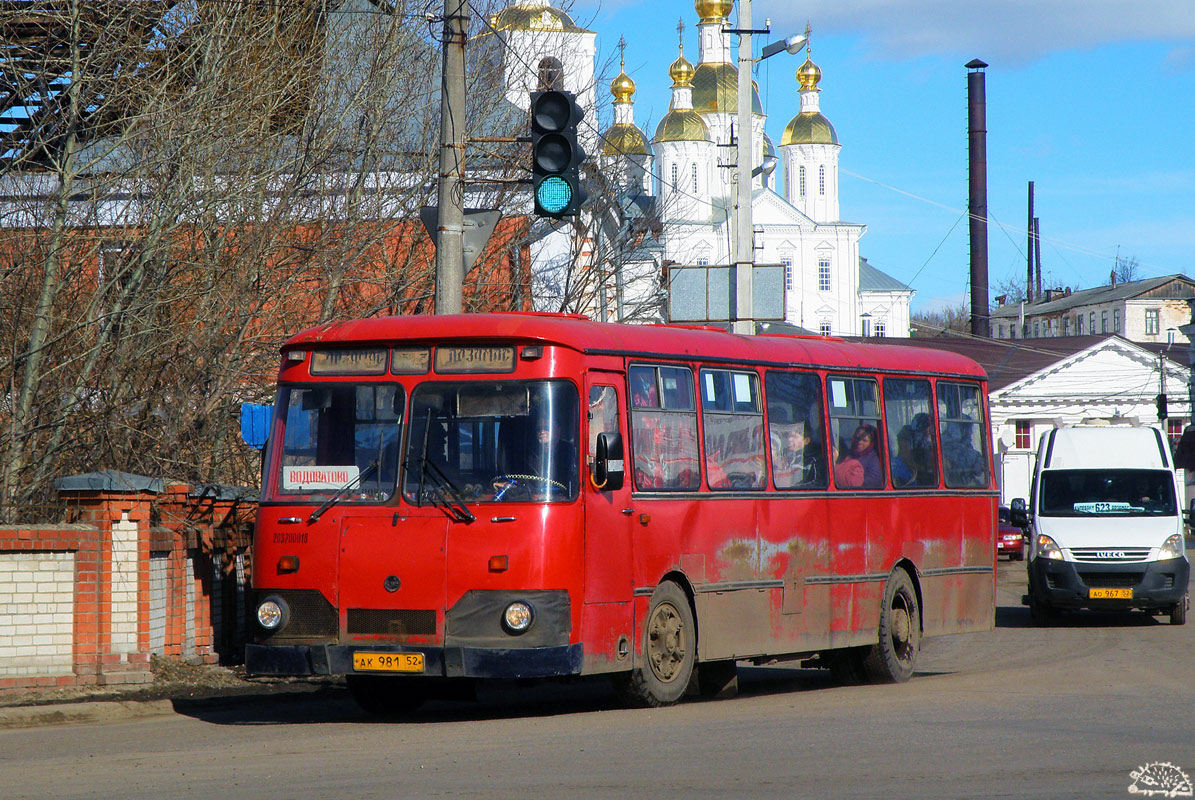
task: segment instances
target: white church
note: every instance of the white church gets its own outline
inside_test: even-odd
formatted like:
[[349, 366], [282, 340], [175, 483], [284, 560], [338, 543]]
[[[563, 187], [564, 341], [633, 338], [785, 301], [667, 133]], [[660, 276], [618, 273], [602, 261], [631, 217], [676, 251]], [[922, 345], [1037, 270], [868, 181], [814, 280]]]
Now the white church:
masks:
[[[596, 153], [608, 194], [587, 219], [545, 227], [532, 252], [536, 308], [559, 311], [564, 282], [587, 270], [598, 287], [567, 310], [580, 310], [601, 319], [672, 320], [665, 274], [729, 264], [734, 162], [733, 132], [737, 103], [737, 68], [732, 60], [728, 19], [734, 0], [696, 0], [698, 55], [695, 66], [684, 55], [683, 24], [678, 56], [669, 68], [672, 90], [671, 106], [650, 137], [635, 123], [633, 107], [635, 84], [622, 68], [610, 85], [614, 108], [613, 125], [601, 132], [595, 126], [581, 132], [587, 152]], [[840, 144], [836, 130], [820, 109], [820, 70], [812, 61], [808, 56], [797, 72], [800, 103], [777, 148], [764, 131], [766, 117], [756, 89], [752, 99], [754, 253], [757, 266], [769, 265], [776, 286], [782, 281], [784, 300], [770, 320], [783, 323], [821, 335], [908, 337], [912, 289], [866, 262], [858, 250], [866, 225], [841, 220], [838, 172]], [[575, 93], [587, 110], [587, 120], [596, 120], [595, 33], [577, 26], [568, 14], [545, 1], [525, 0], [491, 17], [492, 28], [505, 42], [504, 71], [508, 102], [527, 109], [529, 90], [554, 87]], [[774, 187], [776, 166], [783, 168], [783, 192]]]

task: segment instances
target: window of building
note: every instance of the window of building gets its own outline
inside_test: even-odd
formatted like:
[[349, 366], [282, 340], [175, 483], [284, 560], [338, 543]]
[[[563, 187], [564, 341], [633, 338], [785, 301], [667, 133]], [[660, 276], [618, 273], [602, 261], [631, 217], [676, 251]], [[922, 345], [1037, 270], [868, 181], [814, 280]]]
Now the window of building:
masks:
[[1040, 337], [1040, 322], [1033, 322], [1033, 335], [1035, 339]]
[[1083, 327], [1084, 319], [1082, 314], [1078, 314], [1075, 319], [1076, 321], [1076, 335], [1083, 335]]
[[818, 285], [819, 291], [831, 291], [831, 275], [830, 271], [831, 263], [829, 257], [820, 257], [818, 261]]
[[1166, 422], [1167, 437], [1171, 445], [1172, 449], [1176, 448], [1182, 436], [1184, 426], [1182, 419], [1168, 418]]
[[1030, 449], [1032, 444], [1031, 433], [1031, 423], [1027, 420], [1018, 420], [1014, 422], [1015, 428], [1015, 448], [1025, 450]]
[[1091, 311], [1089, 317], [1089, 334], [1096, 334], [1096, 316], [1094, 311]]
[[793, 257], [790, 255], [782, 255], [780, 260], [781, 264], [784, 268], [784, 272], [785, 290], [790, 292], [794, 289]]
[[799, 166], [799, 197], [806, 197], [806, 170], [805, 166]]
[[1119, 333], [1121, 328], [1120, 323], [1120, 309], [1113, 309], [1113, 331]]
[[705, 369], [700, 372], [700, 379], [706, 477], [710, 489], [765, 489], [766, 473], [763, 445], [763, 420], [758, 378], [755, 373], [724, 370]]
[[698, 488], [700, 479], [697, 437], [697, 423], [692, 374], [686, 367], [635, 365], [628, 370], [631, 404], [632, 453], [636, 486], [641, 489], [662, 490], [689, 490]]
[[1070, 336], [1070, 317], [1064, 317], [1062, 321], [1062, 336]]
[[819, 195], [825, 195], [825, 169], [824, 165], [819, 167]]
[[825, 336], [830, 336], [832, 331], [831, 324], [828, 320], [822, 320], [819, 324], [819, 331], [820, 335]]
[[1160, 330], [1160, 309], [1145, 309], [1145, 335], [1158, 335]]
[[1105, 310], [1101, 312], [1101, 333], [1108, 333], [1108, 312]]
[[669, 188], [673, 190], [679, 190], [679, 168], [678, 164], [674, 163], [671, 166], [671, 184]]
[[871, 319], [869, 315], [864, 315], [861, 320], [861, 335], [864, 337], [871, 337]]
[[698, 166], [694, 161], [691, 165], [692, 190], [695, 195], [699, 192], [698, 177]]
[[886, 326], [885, 322], [881, 321], [876, 321], [874, 328], [874, 336], [878, 338], [884, 338], [886, 334]]
[[694, 261], [695, 265], [700, 266], [709, 266], [709, 260], [708, 256], [697, 256]]
[[1016, 326], [1010, 325], [1008, 333], [1009, 333], [1008, 339], [1016, 339]]

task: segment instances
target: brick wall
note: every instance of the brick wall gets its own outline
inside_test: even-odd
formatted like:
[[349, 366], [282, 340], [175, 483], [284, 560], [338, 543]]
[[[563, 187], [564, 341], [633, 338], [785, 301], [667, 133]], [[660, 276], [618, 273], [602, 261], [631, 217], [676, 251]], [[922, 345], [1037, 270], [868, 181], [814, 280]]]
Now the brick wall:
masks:
[[181, 483], [140, 490], [119, 489], [121, 482], [108, 476], [93, 488], [61, 491], [70, 511], [64, 524], [0, 526], [0, 694], [54, 686], [134, 684], [151, 681], [150, 653], [197, 663], [234, 662], [241, 658], [245, 628], [239, 615], [253, 604], [246, 601], [246, 566], [254, 503], [225, 498]]

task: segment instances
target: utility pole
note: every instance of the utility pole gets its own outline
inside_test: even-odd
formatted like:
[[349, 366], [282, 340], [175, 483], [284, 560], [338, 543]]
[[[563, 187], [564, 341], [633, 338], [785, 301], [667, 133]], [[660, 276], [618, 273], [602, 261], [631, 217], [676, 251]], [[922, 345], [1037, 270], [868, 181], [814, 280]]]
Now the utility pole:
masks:
[[753, 53], [752, 48], [752, 0], [739, 0], [738, 27], [733, 32], [739, 35], [738, 59], [737, 110], [737, 163], [734, 198], [735, 202], [732, 231], [733, 251], [733, 332], [743, 334], [754, 333], [753, 285], [754, 237], [751, 202], [751, 185], [753, 133], [751, 115]]
[[470, 10], [469, 0], [445, 0], [444, 11], [441, 101], [441, 128], [438, 189], [438, 215], [436, 245], [436, 270], [435, 313], [440, 314], [462, 313], [464, 209], [465, 115], [465, 48]]

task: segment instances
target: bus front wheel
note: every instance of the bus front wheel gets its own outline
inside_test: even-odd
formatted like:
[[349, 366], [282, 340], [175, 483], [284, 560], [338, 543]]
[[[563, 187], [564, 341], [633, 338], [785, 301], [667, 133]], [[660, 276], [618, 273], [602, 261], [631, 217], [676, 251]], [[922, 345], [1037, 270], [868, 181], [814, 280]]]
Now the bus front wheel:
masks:
[[869, 648], [863, 662], [868, 677], [875, 682], [905, 682], [914, 674], [920, 638], [920, 617], [917, 596], [911, 579], [906, 571], [897, 568], [886, 582], [880, 615], [878, 642]]
[[641, 662], [628, 673], [616, 677], [616, 687], [624, 701], [631, 705], [641, 707], [656, 707], [674, 704], [684, 695], [692, 677], [696, 655], [696, 633], [693, 615], [687, 595], [675, 582], [664, 582], [659, 585], [653, 594], [645, 628]]

